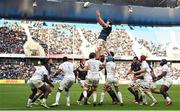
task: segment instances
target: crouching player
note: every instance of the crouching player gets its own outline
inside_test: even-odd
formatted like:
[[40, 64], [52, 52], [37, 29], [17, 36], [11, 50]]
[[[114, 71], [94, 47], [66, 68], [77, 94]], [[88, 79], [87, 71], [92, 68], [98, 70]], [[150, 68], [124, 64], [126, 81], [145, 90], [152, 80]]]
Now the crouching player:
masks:
[[30, 78], [29, 82], [30, 88], [31, 86], [32, 93], [29, 97], [27, 104], [27, 107], [32, 107], [32, 102], [36, 100], [34, 99], [37, 99], [37, 96], [40, 96], [37, 94], [38, 90], [40, 94], [42, 92], [43, 94], [42, 99], [42, 103], [41, 105], [46, 108], [49, 108], [46, 103], [46, 101], [50, 92], [51, 91], [47, 89], [49, 89], [45, 83], [46, 83], [52, 87], [54, 87], [50, 80], [48, 78], [48, 69], [44, 66], [48, 64], [50, 65], [52, 61], [48, 60], [47, 61], [45, 60], [40, 62], [42, 63], [42, 64], [36, 67], [36, 70], [32, 77]]

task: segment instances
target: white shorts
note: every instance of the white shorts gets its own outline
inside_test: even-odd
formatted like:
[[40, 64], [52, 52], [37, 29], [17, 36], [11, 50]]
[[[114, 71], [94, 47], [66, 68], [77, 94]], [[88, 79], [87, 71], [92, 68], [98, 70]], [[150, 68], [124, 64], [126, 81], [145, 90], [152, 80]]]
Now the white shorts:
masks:
[[119, 78], [117, 77], [111, 77], [106, 79], [106, 83], [104, 84], [109, 85], [119, 86]]
[[143, 88], [149, 89], [153, 89], [156, 88], [156, 84], [154, 82], [147, 80], [143, 80], [140, 82], [140, 86]]
[[30, 80], [28, 84], [29, 84], [32, 89], [36, 88], [40, 88], [41, 87], [44, 85], [44, 82], [40, 80]]
[[84, 87], [85, 83], [85, 80], [81, 80], [79, 81], [78, 82], [81, 87]]
[[173, 81], [170, 77], [169, 79], [165, 79], [162, 85], [164, 85], [168, 87], [168, 88], [171, 87], [172, 83], [173, 85]]
[[60, 80], [59, 86], [59, 90], [64, 90], [64, 88], [69, 89], [73, 84], [75, 80], [74, 78], [64, 78], [61, 82]]
[[99, 79], [96, 79], [92, 78], [94, 79], [88, 78], [85, 80], [85, 84], [89, 86], [93, 86], [97, 87], [99, 83]]

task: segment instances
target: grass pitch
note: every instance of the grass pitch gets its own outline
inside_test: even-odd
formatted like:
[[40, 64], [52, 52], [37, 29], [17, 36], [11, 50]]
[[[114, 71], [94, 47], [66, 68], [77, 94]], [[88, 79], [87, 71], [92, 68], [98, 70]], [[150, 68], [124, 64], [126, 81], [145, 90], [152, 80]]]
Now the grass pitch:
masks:
[[[157, 105], [152, 107], [148, 105], [152, 102], [149, 99], [148, 102], [149, 104], [145, 106], [136, 105], [132, 102], [134, 98], [128, 91], [127, 89], [127, 85], [121, 85], [120, 88], [121, 91], [123, 96], [124, 102], [124, 106], [116, 105], [112, 105], [110, 96], [106, 93], [103, 106], [99, 106], [93, 107], [92, 105], [80, 106], [76, 103], [77, 99], [78, 99], [80, 94], [82, 91], [82, 90], [78, 84], [74, 84], [70, 91], [71, 99], [71, 107], [69, 108], [66, 107], [66, 100], [64, 92], [63, 93], [61, 96], [60, 105], [61, 106], [50, 108], [50, 110], [180, 110], [180, 86], [178, 85], [173, 85], [169, 91], [169, 93], [173, 101], [173, 105], [171, 106], [165, 106], [163, 97], [162, 95], [154, 94], [158, 101], [158, 103]], [[30, 88], [28, 85], [24, 84], [25, 85], [0, 85], [0, 110], [44, 110], [46, 109], [40, 106], [41, 105], [34, 106], [31, 108], [26, 108], [26, 104], [27, 100], [28, 97], [31, 92]], [[57, 88], [57, 85], [53, 90], [51, 94], [48, 99], [47, 104], [50, 105], [55, 101], [55, 96]], [[100, 94], [102, 89], [102, 85], [101, 84], [98, 88], [98, 93], [97, 98], [98, 102], [100, 98]], [[91, 96], [90, 101], [92, 101], [92, 97]]]

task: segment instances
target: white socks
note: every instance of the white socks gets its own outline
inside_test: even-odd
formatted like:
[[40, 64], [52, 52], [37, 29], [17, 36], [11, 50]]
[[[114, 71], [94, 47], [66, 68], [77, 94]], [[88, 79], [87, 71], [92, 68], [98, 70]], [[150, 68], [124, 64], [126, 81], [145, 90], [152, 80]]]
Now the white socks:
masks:
[[59, 104], [59, 101], [61, 96], [61, 92], [58, 91], [56, 94], [56, 98], [55, 102]]
[[43, 97], [42, 101], [45, 105], [46, 103], [46, 99], [44, 98]]
[[83, 91], [84, 98], [87, 98], [87, 91]]
[[167, 102], [168, 101], [170, 101], [172, 100], [168, 97], [166, 97]]
[[104, 100], [105, 93], [103, 91], [101, 94], [100, 102], [103, 102]]
[[117, 96], [120, 101], [120, 103], [123, 103], [122, 95], [120, 91], [118, 93], [117, 91]]
[[154, 101], [152, 102], [157, 102], [157, 101], [154, 96], [153, 96], [151, 92], [147, 92], [147, 95]]
[[29, 106], [32, 102], [33, 101], [29, 98], [27, 102], [27, 103]]
[[67, 105], [68, 106], [70, 106], [70, 96], [69, 91], [67, 92], [66, 93]]
[[93, 97], [93, 102], [96, 102], [97, 94], [95, 90], [92, 95]]

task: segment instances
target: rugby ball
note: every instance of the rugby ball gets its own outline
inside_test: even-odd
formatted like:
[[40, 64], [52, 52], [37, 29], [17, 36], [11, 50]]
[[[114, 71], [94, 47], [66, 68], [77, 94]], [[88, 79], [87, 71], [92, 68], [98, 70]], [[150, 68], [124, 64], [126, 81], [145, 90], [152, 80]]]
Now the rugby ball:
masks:
[[85, 2], [83, 6], [85, 8], [89, 7], [90, 2]]

